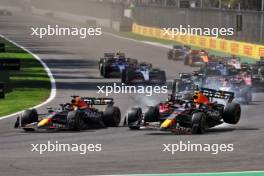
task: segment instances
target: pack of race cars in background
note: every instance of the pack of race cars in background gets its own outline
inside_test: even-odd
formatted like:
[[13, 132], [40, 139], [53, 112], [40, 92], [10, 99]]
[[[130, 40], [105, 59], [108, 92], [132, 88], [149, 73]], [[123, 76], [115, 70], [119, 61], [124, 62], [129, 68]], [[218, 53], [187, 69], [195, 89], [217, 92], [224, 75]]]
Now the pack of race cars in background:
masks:
[[235, 99], [240, 102], [248, 104], [252, 101], [252, 93], [256, 91], [263, 91], [264, 85], [264, 59], [262, 58], [254, 64], [250, 64], [245, 62], [242, 62], [240, 58], [236, 56], [226, 57], [222, 57], [213, 55], [209, 55], [208, 51], [202, 50], [192, 50], [185, 46], [180, 46], [176, 45], [168, 51], [168, 59], [177, 60], [182, 60], [185, 65], [196, 66], [200, 66], [199, 70], [191, 73], [180, 73], [177, 79], [178, 87], [180, 91], [188, 90], [196, 86], [199, 86], [226, 91], [230, 91], [235, 93]]
[[141, 62], [135, 59], [133, 59], [126, 57], [124, 53], [105, 53], [103, 58], [101, 58], [98, 65], [99, 65], [99, 70], [101, 75], [105, 78], [121, 78], [121, 82], [128, 85], [131, 84], [153, 84], [164, 85], [166, 82], [166, 72], [158, 68], [154, 68], [151, 63]]

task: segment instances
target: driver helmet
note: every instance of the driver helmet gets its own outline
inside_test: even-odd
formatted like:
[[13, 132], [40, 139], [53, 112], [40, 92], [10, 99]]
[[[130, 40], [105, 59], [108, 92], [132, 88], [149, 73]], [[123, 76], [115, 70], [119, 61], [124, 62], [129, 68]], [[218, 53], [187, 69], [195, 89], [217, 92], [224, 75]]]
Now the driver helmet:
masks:
[[71, 102], [73, 106], [78, 107], [80, 109], [84, 109], [89, 107], [89, 106], [83, 99], [78, 96], [77, 96], [73, 98]]
[[193, 96], [193, 101], [198, 104], [205, 104], [209, 103], [209, 98], [208, 100], [207, 96], [204, 95], [202, 91], [195, 91], [194, 95]]

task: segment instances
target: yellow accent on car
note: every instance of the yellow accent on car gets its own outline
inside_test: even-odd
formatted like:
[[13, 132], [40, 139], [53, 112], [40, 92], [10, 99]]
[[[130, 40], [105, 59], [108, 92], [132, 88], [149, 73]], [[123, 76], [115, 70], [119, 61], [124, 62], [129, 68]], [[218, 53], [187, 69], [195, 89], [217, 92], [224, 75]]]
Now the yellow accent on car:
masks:
[[38, 124], [38, 127], [41, 127], [47, 125], [49, 123], [49, 119], [45, 119], [41, 120]]
[[173, 119], [167, 119], [161, 124], [161, 128], [166, 128], [170, 127], [173, 121], [171, 120]]

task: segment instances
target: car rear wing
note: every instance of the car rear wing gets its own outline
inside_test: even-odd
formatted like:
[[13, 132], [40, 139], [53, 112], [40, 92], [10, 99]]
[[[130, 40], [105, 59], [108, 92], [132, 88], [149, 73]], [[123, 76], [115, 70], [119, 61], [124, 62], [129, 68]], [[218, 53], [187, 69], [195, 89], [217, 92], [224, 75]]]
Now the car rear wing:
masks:
[[114, 102], [113, 98], [102, 98], [86, 97], [81, 97], [87, 104], [92, 105], [113, 105], [114, 103]]
[[104, 57], [112, 58], [115, 57], [115, 53], [104, 53]]
[[201, 88], [201, 90], [205, 96], [209, 97], [207, 98], [211, 98], [224, 99], [229, 101], [227, 102], [232, 102], [234, 98], [235, 94], [232, 92], [224, 91], [220, 90], [216, 90], [207, 88]]
[[117, 52], [116, 55], [117, 56], [121, 57], [125, 57], [125, 53]]
[[190, 77], [194, 74], [192, 73], [186, 73], [183, 72], [179, 73], [180, 78], [181, 77], [186, 76], [190, 76]]

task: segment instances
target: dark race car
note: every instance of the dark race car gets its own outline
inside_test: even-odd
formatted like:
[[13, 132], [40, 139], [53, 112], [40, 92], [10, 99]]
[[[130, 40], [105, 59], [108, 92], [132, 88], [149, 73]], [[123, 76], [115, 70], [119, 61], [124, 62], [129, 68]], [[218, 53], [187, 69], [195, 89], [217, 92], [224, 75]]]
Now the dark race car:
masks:
[[[202, 88], [199, 92], [193, 96], [193, 92], [185, 93], [181, 95], [176, 95], [174, 94], [170, 95], [168, 100], [161, 103], [155, 106], [148, 106], [146, 110], [143, 114], [141, 107], [136, 107], [131, 109], [127, 115], [125, 122], [131, 130], [148, 129], [157, 129], [169, 131], [179, 134], [180, 133], [201, 134], [205, 132], [209, 128], [219, 125], [223, 123], [236, 124], [239, 122], [241, 113], [241, 108], [239, 104], [232, 101], [234, 97], [234, 93], [230, 92], [223, 91], [219, 91], [211, 89]], [[227, 100], [227, 104], [221, 104], [216, 101], [212, 101], [216, 99], [223, 99]]]
[[176, 83], [176, 92], [180, 92], [184, 91], [193, 90], [198, 86], [199, 87], [201, 87], [203, 82], [203, 75], [197, 72], [192, 72], [194, 73], [179, 73], [179, 78], [177, 78], [173, 81]]
[[185, 45], [181, 46], [183, 45], [173, 45], [173, 48], [171, 49], [169, 49], [168, 54], [168, 59], [171, 60], [184, 60], [184, 58], [188, 55], [190, 51], [190, 47]]
[[205, 77], [214, 76], [229, 76], [238, 74], [240, 70], [237, 69], [233, 66], [225, 64], [227, 63], [216, 61], [209, 61], [208, 63], [204, 65], [199, 69], [199, 73], [203, 74]]
[[156, 68], [152, 68], [152, 64], [141, 62], [138, 66], [134, 67], [129, 67], [124, 70], [122, 74], [121, 81], [123, 83], [128, 85], [131, 84], [155, 84], [162, 85], [166, 84], [166, 75], [165, 71]]
[[[77, 131], [94, 128], [101, 128], [109, 126], [117, 127], [119, 125], [121, 117], [120, 109], [112, 104], [114, 103], [112, 98], [97, 98], [83, 97], [73, 96], [72, 103], [61, 104], [59, 108], [56, 109], [48, 108], [48, 112], [45, 114], [38, 114], [37, 109], [29, 109], [24, 111], [21, 116], [18, 117], [15, 124], [15, 128], [21, 128], [26, 131], [61, 130], [70, 130]], [[101, 111], [93, 107], [95, 105], [106, 105], [105, 111]]]
[[264, 91], [264, 60], [259, 60], [261, 61], [256, 62], [256, 64], [252, 65], [251, 69], [252, 77], [252, 84], [253, 88], [257, 91]]
[[123, 70], [127, 68], [128, 67], [133, 67], [133, 65], [137, 65], [137, 60], [135, 59], [127, 58], [124, 53], [105, 53], [103, 58], [100, 59], [99, 63], [98, 63], [101, 76], [105, 77], [103, 78], [117, 77], [121, 77]]
[[203, 85], [204, 87], [209, 88], [225, 91], [234, 92], [235, 97], [234, 95], [235, 100], [241, 103], [248, 104], [250, 104], [252, 101], [253, 94], [252, 89], [252, 84], [251, 77], [250, 75], [238, 74], [239, 75], [231, 76], [210, 76], [205, 78]]
[[209, 60], [208, 52], [204, 50], [191, 50], [189, 54], [184, 58], [184, 65], [195, 66], [201, 66], [208, 62]]

